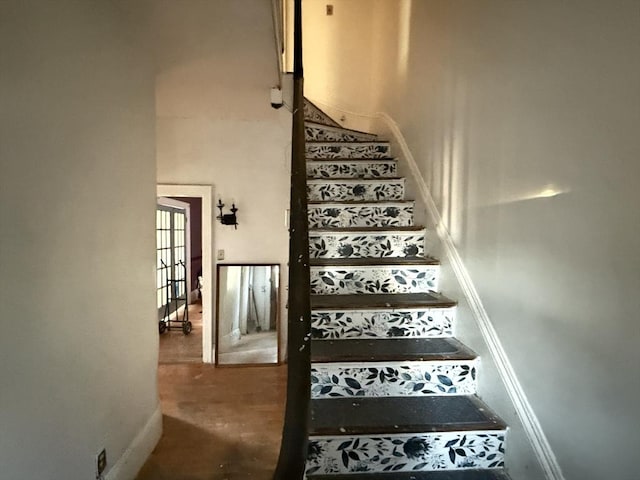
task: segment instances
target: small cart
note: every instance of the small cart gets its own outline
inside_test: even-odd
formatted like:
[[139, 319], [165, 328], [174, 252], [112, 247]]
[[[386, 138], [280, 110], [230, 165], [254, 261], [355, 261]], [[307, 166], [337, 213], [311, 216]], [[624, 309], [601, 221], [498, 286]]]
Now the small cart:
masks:
[[[166, 284], [167, 292], [167, 302], [165, 306], [163, 317], [159, 322], [159, 332], [161, 334], [168, 330], [177, 329], [181, 329], [184, 335], [190, 334], [192, 329], [192, 324], [189, 320], [188, 303], [188, 297], [186, 271], [186, 265], [181, 259], [176, 267], [181, 266], [184, 270], [184, 277], [181, 279], [168, 279]], [[180, 318], [178, 311], [183, 301], [184, 303], [184, 309]], [[171, 307], [174, 306], [175, 319], [171, 320]], [[184, 291], [184, 296], [179, 294], [180, 290]]]

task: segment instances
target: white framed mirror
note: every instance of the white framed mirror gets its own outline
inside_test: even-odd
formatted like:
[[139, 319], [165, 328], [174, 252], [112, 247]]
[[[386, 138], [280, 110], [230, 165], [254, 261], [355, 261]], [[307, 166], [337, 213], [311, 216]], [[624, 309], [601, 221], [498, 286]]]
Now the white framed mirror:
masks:
[[279, 316], [278, 305], [280, 282], [280, 264], [218, 264], [217, 269], [217, 309], [215, 363], [220, 366], [273, 364], [279, 363]]

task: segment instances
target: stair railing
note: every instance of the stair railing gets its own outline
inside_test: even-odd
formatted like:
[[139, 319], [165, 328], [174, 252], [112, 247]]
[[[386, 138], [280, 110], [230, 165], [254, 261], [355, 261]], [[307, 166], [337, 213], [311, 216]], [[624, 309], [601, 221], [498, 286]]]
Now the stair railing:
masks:
[[310, 410], [310, 286], [306, 170], [304, 120], [304, 102], [302, 44], [302, 0], [294, 0], [294, 84], [290, 216], [288, 324], [288, 342], [287, 346], [288, 364], [287, 397], [281, 448], [274, 480], [298, 480], [303, 477], [307, 452]]

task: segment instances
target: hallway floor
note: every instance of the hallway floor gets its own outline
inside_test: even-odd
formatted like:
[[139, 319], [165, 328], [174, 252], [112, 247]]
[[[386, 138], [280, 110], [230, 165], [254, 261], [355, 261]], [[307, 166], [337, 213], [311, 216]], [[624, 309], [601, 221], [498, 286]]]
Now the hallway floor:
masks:
[[[187, 342], [170, 343], [161, 338], [161, 349], [158, 379], [163, 416], [163, 436], [139, 474], [136, 480], [270, 480], [277, 461], [285, 402], [286, 366], [236, 367], [219, 368], [192, 361], [196, 353], [183, 350]], [[183, 362], [175, 352], [181, 348], [185, 354]], [[167, 348], [174, 350], [170, 355], [162, 350]], [[168, 332], [177, 338], [180, 332]]]

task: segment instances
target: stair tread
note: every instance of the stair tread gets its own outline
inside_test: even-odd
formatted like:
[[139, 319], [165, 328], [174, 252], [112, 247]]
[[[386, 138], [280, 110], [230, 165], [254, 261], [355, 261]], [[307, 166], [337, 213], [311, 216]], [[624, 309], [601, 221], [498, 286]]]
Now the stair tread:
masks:
[[441, 264], [438, 260], [428, 257], [413, 257], [409, 258], [403, 257], [386, 257], [382, 258], [314, 258], [309, 261], [311, 266], [343, 267], [374, 266], [414, 266], [437, 265]]
[[499, 430], [506, 428], [504, 422], [480, 400], [474, 396], [455, 395], [451, 396], [399, 397], [342, 398], [316, 399], [311, 401], [311, 424], [310, 435], [321, 436], [338, 435], [419, 433], [448, 431]]
[[341, 126], [335, 127], [337, 126], [332, 126], [308, 120], [305, 120], [305, 126], [323, 128], [329, 127], [334, 130], [339, 130], [348, 133], [375, 136], [377, 137], [377, 135], [372, 133], [351, 129]]
[[463, 470], [451, 470], [415, 472], [372, 473], [357, 474], [356, 476], [349, 474], [315, 475], [310, 475], [306, 478], [310, 480], [353, 480], [355, 477], [358, 480], [510, 480], [510, 478], [504, 471], [495, 469], [491, 470], [465, 469]]
[[386, 226], [382, 227], [376, 226], [371, 227], [348, 227], [326, 228], [313, 228], [309, 229], [309, 234], [330, 233], [377, 233], [375, 232], [384, 233], [401, 233], [405, 231], [410, 232], [422, 231], [426, 230], [426, 226]]
[[443, 307], [447, 307], [456, 306], [456, 302], [442, 295], [430, 292], [430, 293], [386, 294], [377, 294], [363, 295], [359, 294], [343, 295], [311, 295], [311, 307], [315, 310], [326, 310], [371, 309], [397, 309]]
[[307, 183], [313, 183], [340, 182], [347, 182], [351, 183], [366, 182], [384, 182], [405, 181], [405, 177], [387, 177], [365, 178], [357, 178], [349, 177], [331, 176], [333, 177], [319, 178], [308, 178]]
[[412, 200], [384, 200], [380, 201], [354, 200], [346, 200], [344, 201], [309, 201], [307, 205], [316, 205], [320, 206], [325, 205], [347, 206], [362, 205], [374, 205], [378, 206], [385, 205], [413, 205], [415, 202]]
[[331, 145], [358, 144], [383, 144], [388, 145], [390, 142], [387, 140], [383, 140], [378, 139], [374, 140], [350, 140], [346, 141], [342, 140], [338, 141], [326, 140], [306, 140], [304, 144], [310, 145], [314, 145], [327, 144]]
[[338, 157], [334, 158], [306, 158], [306, 162], [325, 162], [329, 163], [352, 162], [397, 162], [397, 158], [389, 157], [374, 158], [360, 157], [353, 157], [355, 158], [347, 157]]
[[401, 361], [431, 361], [454, 360], [472, 360], [476, 358], [475, 353], [456, 339], [448, 337], [424, 338], [399, 338], [360, 339], [312, 340], [311, 345], [311, 361], [317, 363], [368, 362]]

